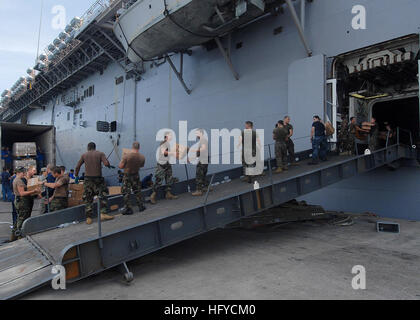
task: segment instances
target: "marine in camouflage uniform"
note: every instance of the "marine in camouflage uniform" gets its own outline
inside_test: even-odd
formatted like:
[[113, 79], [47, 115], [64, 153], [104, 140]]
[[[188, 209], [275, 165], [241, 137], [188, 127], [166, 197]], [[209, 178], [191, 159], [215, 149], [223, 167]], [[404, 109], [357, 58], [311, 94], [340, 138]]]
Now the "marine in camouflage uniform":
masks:
[[356, 138], [357, 126], [354, 124], [350, 124], [349, 130], [347, 143], [346, 146], [346, 150], [351, 152], [351, 154], [356, 154]]
[[273, 130], [273, 138], [275, 141], [275, 155], [276, 159], [277, 169], [274, 173], [279, 173], [283, 171], [283, 170], [287, 170], [287, 149], [286, 140], [289, 134], [289, 130], [285, 127], [283, 125], [280, 121], [277, 126], [278, 127]]
[[[13, 183], [13, 191], [15, 195], [15, 199], [14, 203], [16, 210], [17, 214], [17, 218], [13, 225], [11, 241], [17, 240], [16, 239], [21, 236], [21, 231], [24, 221], [30, 217], [32, 212], [34, 201], [34, 197], [37, 191], [29, 192], [27, 190], [27, 181], [23, 175], [26, 170], [22, 167], [16, 169], [17, 175]], [[19, 191], [22, 186], [25, 193], [25, 195], [21, 195]]]
[[340, 152], [347, 152], [351, 150], [349, 147], [349, 143], [350, 137], [349, 128], [347, 119], [344, 119], [341, 124], [340, 130], [338, 134], [338, 147]]
[[141, 192], [142, 185], [140, 180], [139, 173], [140, 168], [143, 168], [145, 164], [145, 157], [139, 152], [140, 148], [140, 143], [136, 141], [132, 144], [132, 148], [130, 151], [123, 155], [122, 159], [119, 165], [119, 169], [124, 169], [124, 174], [122, 183], [122, 191], [124, 203], [123, 215], [129, 215], [133, 214], [133, 212], [130, 199], [132, 194], [134, 194], [136, 202], [138, 206], [140, 212], [146, 210]]
[[108, 208], [107, 199], [106, 199], [109, 193], [104, 179], [102, 175], [102, 164], [109, 168], [112, 168], [104, 153], [96, 150], [96, 144], [91, 141], [88, 145], [88, 151], [82, 155], [75, 169], [75, 174], [77, 178], [81, 167], [84, 163], [85, 167], [84, 188], [83, 199], [86, 203], [85, 211], [87, 216], [86, 222], [89, 226], [92, 222], [94, 197], [98, 196], [100, 204], [100, 217], [101, 221], [105, 221], [114, 219], [114, 217], [107, 214]]
[[52, 212], [66, 209], [68, 206], [68, 199], [64, 198], [55, 198], [51, 201], [50, 206], [50, 212]]
[[122, 191], [125, 209], [126, 208], [131, 210], [132, 208], [130, 198], [131, 193], [134, 194], [136, 201], [138, 207], [141, 212], [145, 209], [144, 202], [141, 192], [141, 182], [138, 173], [136, 174], [124, 174], [123, 180]]
[[84, 188], [83, 199], [86, 204], [85, 211], [88, 218], [93, 218], [93, 207], [94, 197], [98, 195], [100, 202], [100, 214], [107, 214], [107, 208], [108, 206], [107, 201], [107, 197], [109, 193], [108, 189], [106, 186], [105, 181], [103, 177], [85, 177], [84, 184]]
[[196, 168], [196, 191], [191, 195], [196, 196], [201, 196], [207, 189], [209, 184], [207, 180], [208, 166], [209, 161], [208, 148], [208, 140], [204, 136], [204, 132], [202, 129], [198, 129], [196, 134], [200, 141], [196, 150], [195, 150], [198, 161]]
[[371, 129], [370, 131], [369, 144], [369, 148], [371, 152], [377, 150], [378, 146], [379, 132], [379, 128], [375, 118], [372, 118], [372, 123], [374, 124]]
[[52, 173], [55, 179], [55, 183], [48, 183], [44, 182], [44, 185], [48, 188], [54, 189], [54, 191], [50, 205], [50, 212], [62, 210], [68, 208], [68, 191], [70, 179], [68, 175], [66, 175], [61, 167], [53, 167]]
[[297, 165], [296, 161], [295, 150], [295, 146], [293, 141], [291, 137], [293, 136], [293, 132], [294, 128], [293, 127], [290, 123], [290, 117], [286, 116], [283, 121], [284, 125], [284, 127], [287, 131], [288, 133], [288, 137], [286, 140], [286, 144], [287, 152], [289, 156], [291, 165]]
[[16, 224], [13, 228], [14, 234], [18, 237], [22, 235], [20, 234], [24, 221], [31, 217], [31, 215], [34, 203], [34, 197], [32, 196], [22, 196], [24, 197], [17, 196], [15, 200], [15, 207], [18, 215], [17, 219]]
[[197, 190], [203, 192], [208, 188], [209, 182], [207, 181], [208, 165], [209, 164], [202, 164], [201, 162], [197, 164], [196, 171], [196, 180]]
[[154, 192], [158, 192], [156, 191], [163, 185], [163, 181], [165, 181], [166, 185], [165, 189], [167, 192], [170, 191], [172, 186], [175, 182], [172, 171], [172, 167], [170, 163], [163, 164], [157, 163], [157, 168], [155, 174], [155, 181], [152, 188]]
[[166, 183], [166, 199], [172, 200], [179, 198], [171, 193], [171, 187], [176, 181], [173, 175], [172, 170], [172, 166], [169, 162], [169, 157], [171, 154], [176, 155], [176, 152], [172, 152], [169, 150], [170, 146], [169, 142], [172, 138], [172, 135], [169, 133], [165, 133], [165, 140], [160, 144], [159, 149], [159, 156], [156, 170], [155, 175], [155, 181], [152, 188], [153, 192], [150, 198], [151, 204], [156, 204], [157, 195], [158, 189], [162, 186], [164, 179]]

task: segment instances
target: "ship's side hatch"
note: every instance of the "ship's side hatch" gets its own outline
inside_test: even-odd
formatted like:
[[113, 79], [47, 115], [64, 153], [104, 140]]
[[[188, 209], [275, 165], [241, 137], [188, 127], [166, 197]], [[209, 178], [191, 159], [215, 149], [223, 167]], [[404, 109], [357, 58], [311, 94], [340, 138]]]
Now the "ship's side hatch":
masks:
[[[418, 141], [419, 135], [419, 98], [416, 96], [402, 99], [379, 102], [375, 103], [372, 108], [372, 116], [376, 119], [380, 126], [380, 131], [386, 131], [385, 124], [389, 124], [392, 128], [400, 127], [400, 141], [408, 145], [414, 144]], [[411, 139], [409, 133], [411, 133]]]

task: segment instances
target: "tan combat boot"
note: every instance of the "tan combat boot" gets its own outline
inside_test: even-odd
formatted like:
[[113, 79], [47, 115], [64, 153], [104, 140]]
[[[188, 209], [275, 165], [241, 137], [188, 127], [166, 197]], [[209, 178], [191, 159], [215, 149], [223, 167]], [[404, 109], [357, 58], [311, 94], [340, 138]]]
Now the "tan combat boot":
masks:
[[173, 195], [170, 191], [167, 191], [166, 194], [166, 199], [171, 200], [179, 199], [178, 198], [178, 196]]
[[192, 192], [192, 196], [202, 196], [203, 194], [204, 193], [200, 190], [195, 191], [193, 194]]
[[10, 238], [10, 242], [13, 242], [17, 240], [17, 238], [14, 231], [13, 230]]
[[107, 214], [102, 214], [101, 212], [101, 221], [106, 221], [115, 219], [114, 218], [114, 217]]
[[283, 169], [279, 167], [273, 172], [276, 174], [282, 173], [283, 171]]
[[157, 195], [156, 192], [153, 192], [150, 198], [151, 205], [152, 204], [156, 204], [156, 199]]
[[92, 218], [88, 217], [86, 220], [86, 224], [89, 225], [93, 224], [92, 223]]

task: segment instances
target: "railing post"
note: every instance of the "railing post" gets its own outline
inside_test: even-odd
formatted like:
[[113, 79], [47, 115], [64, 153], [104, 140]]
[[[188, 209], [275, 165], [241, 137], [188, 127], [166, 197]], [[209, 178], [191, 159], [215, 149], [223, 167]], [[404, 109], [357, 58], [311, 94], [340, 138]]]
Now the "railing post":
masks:
[[268, 144], [269, 158], [268, 162], [269, 172], [271, 185], [273, 185], [272, 169], [271, 162], [272, 158], [271, 151], [271, 146], [272, 145]]
[[215, 175], [215, 173], [214, 173], [211, 178], [210, 182], [208, 186], [205, 198], [204, 205], [208, 204], [207, 203], [209, 193], [211, 185], [212, 185]]
[[271, 192], [272, 202], [274, 205], [274, 188], [272, 172], [271, 159], [272, 161], [271, 150], [271, 146], [272, 145], [268, 144], [269, 156], [268, 164], [270, 177], [271, 188]]
[[101, 223], [100, 204], [100, 198], [101, 197], [97, 196], [97, 209], [98, 227], [98, 232], [99, 244], [99, 248], [101, 249], [103, 248], [102, 237]]
[[47, 213], [51, 212], [50, 211], [49, 196], [49, 190], [47, 186], [46, 188], [46, 192], [47, 208]]
[[189, 177], [187, 164], [184, 164], [185, 168], [186, 175], [187, 181], [187, 189], [190, 194], [191, 190], [189, 182]]

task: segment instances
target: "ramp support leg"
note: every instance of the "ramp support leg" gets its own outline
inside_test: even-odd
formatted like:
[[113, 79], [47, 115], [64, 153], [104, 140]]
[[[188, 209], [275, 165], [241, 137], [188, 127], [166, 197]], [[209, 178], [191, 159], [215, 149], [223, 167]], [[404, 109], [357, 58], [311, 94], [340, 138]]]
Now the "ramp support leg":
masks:
[[128, 283], [130, 283], [134, 278], [133, 273], [129, 271], [128, 267], [125, 261], [119, 266], [119, 270], [120, 272], [123, 276], [124, 280]]

